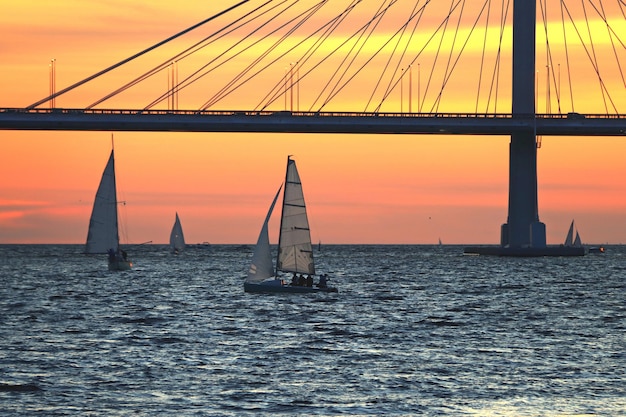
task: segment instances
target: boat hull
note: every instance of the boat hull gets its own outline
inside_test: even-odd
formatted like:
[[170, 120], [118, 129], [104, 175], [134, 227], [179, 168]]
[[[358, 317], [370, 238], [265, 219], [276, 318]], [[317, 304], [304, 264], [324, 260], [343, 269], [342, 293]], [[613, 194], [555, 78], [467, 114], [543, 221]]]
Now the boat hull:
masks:
[[605, 253], [605, 248], [602, 246], [598, 246], [600, 247], [589, 247], [588, 249], [588, 253], [592, 254], [596, 253], [597, 254], [601, 254]]
[[318, 287], [294, 286], [282, 283], [276, 283], [273, 281], [256, 283], [244, 282], [244, 291], [250, 293], [301, 293], [299, 294], [308, 293], [336, 293], [338, 292], [337, 288], [333, 287], [320, 288]]
[[122, 271], [131, 270], [132, 268], [132, 263], [131, 261], [119, 260], [112, 260], [114, 261], [109, 261], [108, 268], [111, 271]]
[[476, 255], [501, 256], [516, 257], [558, 257], [581, 256], [585, 256], [585, 251], [584, 247], [562, 246], [550, 246], [538, 248], [526, 247], [515, 248], [498, 246], [481, 246], [467, 247], [463, 250], [465, 254]]

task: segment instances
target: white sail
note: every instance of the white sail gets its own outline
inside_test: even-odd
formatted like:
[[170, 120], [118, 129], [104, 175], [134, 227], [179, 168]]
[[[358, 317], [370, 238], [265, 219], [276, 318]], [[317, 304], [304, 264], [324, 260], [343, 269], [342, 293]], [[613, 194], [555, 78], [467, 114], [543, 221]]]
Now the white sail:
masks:
[[574, 228], [574, 220], [572, 220], [569, 230], [564, 243], [564, 246], [573, 246]]
[[274, 270], [269, 239], [268, 228], [268, 224], [275, 205], [282, 189], [282, 185], [280, 186], [276, 194], [269, 209], [259, 235], [253, 255], [251, 264], [246, 281], [249, 282], [260, 282], [274, 275]]
[[178, 214], [176, 213], [175, 221], [171, 231], [170, 238], [170, 247], [172, 251], [181, 252], [185, 247], [185, 242], [182, 227], [179, 218]]
[[105, 253], [110, 249], [117, 250], [119, 245], [118, 224], [115, 172], [114, 159], [114, 151], [112, 150], [108, 161], [103, 173], [96, 195], [90, 219], [87, 239], [86, 244], [86, 253]]
[[281, 221], [277, 266], [278, 271], [309, 274], [314, 275], [315, 271], [309, 226], [302, 186], [295, 162], [288, 157]]
[[577, 247], [581, 247], [582, 245], [581, 239], [579, 234], [577, 230], [576, 231], [576, 236], [573, 243], [573, 246]]

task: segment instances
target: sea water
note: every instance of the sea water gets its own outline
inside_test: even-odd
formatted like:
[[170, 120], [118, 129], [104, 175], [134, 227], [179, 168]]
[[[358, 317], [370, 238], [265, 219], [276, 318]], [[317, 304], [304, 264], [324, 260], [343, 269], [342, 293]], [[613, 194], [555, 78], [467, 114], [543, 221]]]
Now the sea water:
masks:
[[465, 256], [459, 246], [325, 246], [315, 253], [318, 272], [329, 274], [338, 294], [245, 294], [243, 285], [253, 246], [219, 245], [192, 247], [177, 256], [169, 253], [166, 246], [146, 245], [128, 249], [136, 265], [131, 272], [108, 272], [106, 256], [84, 256], [80, 245], [0, 245], [0, 416], [46, 415], [133, 416], [394, 415], [452, 416], [626, 416], [626, 247], [609, 246], [605, 254], [571, 258], [509, 258]]

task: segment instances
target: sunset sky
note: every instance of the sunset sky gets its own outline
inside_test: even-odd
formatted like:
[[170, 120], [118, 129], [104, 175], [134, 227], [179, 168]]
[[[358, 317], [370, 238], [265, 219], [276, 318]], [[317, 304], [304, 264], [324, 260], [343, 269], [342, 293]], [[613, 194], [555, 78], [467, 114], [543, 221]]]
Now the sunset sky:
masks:
[[[177, 211], [188, 243], [254, 243], [271, 200], [284, 177], [287, 155], [294, 155], [302, 179], [313, 240], [329, 243], [435, 244], [440, 237], [444, 244], [499, 243], [500, 225], [507, 220], [509, 137], [277, 134], [166, 133], [114, 133], [118, 195], [127, 204], [119, 209], [123, 226], [122, 243], [166, 243]], [[50, 90], [50, 62], [54, 58], [57, 92], [202, 20], [236, 2], [125, 0], [59, 0], [54, 2], [27, 0], [3, 3], [0, 26], [0, 107], [25, 107], [46, 97]], [[0, 131], [0, 243], [85, 243], [90, 212], [98, 183], [111, 149], [111, 132]], [[584, 243], [626, 243], [626, 138], [608, 137], [544, 137], [538, 153], [539, 219], [546, 223], [548, 244], [562, 243], [573, 218]], [[494, 111], [492, 103], [475, 103], [483, 35], [476, 29], [459, 65], [463, 73], [454, 73], [444, 91], [438, 111]], [[57, 99], [57, 107], [84, 108], [148, 69], [211, 32], [210, 28], [190, 40], [177, 40], [169, 51], [127, 66], [97, 82]], [[436, 44], [429, 44], [417, 60], [413, 60], [428, 38], [425, 30], [416, 34], [401, 66], [412, 64], [413, 111], [418, 110], [417, 85], [419, 79], [423, 111], [431, 111], [448, 57], [435, 60]], [[600, 33], [594, 40], [594, 52], [618, 113], [626, 114], [626, 87], [615, 69], [615, 54], [626, 69], [626, 54], [622, 45], [611, 46], [605, 23], [596, 17], [589, 26]], [[605, 102], [597, 91], [599, 82], [583, 48], [571, 45], [569, 39], [575, 111], [583, 113], [605, 113]], [[257, 48], [242, 54], [205, 80], [179, 94], [179, 109], [198, 109], [222, 85], [263, 51], [260, 42]], [[259, 76], [259, 82], [247, 85], [211, 109], [251, 109], [258, 105], [271, 85], [281, 81], [290, 65], [302, 55], [293, 53]], [[382, 60], [363, 70], [324, 110], [363, 111], [370, 93], [379, 77]], [[170, 78], [169, 68], [147, 83], [96, 107], [100, 108], [142, 108], [167, 89]], [[342, 57], [302, 79], [299, 103], [304, 111], [312, 103]], [[561, 113], [572, 111], [561, 39], [554, 38], [553, 75], [562, 90]], [[406, 12], [392, 15], [380, 24], [375, 38], [362, 50], [372, 56], [409, 13], [415, 2], [406, 2]], [[537, 46], [538, 112], [558, 112], [557, 103], [547, 100], [545, 50]], [[220, 53], [228, 42], [225, 38], [177, 68], [179, 80]], [[498, 112], [510, 112], [510, 44], [505, 45]], [[382, 105], [380, 111], [408, 111], [409, 81], [405, 78]], [[324, 48], [326, 56], [360, 25], [354, 15]], [[625, 42], [626, 24], [617, 7], [607, 7], [608, 19]], [[322, 9], [305, 27], [313, 28], [335, 16], [338, 9]], [[439, 16], [425, 12], [422, 25], [437, 28]], [[461, 34], [469, 35], [475, 14], [460, 21]], [[487, 32], [488, 43], [497, 48], [498, 28]], [[268, 109], [284, 110], [284, 98], [282, 94]], [[548, 28], [562, 29], [555, 9]], [[431, 88], [425, 93], [429, 70], [436, 65]], [[236, 10], [212, 30], [243, 14]], [[304, 28], [289, 39], [293, 42], [304, 39]], [[270, 230], [270, 239], [277, 240], [277, 222]], [[488, 80], [481, 88], [481, 101], [487, 96]], [[583, 16], [579, 1], [570, 12]], [[538, 43], [543, 42], [543, 25], [538, 25]], [[231, 39], [241, 39], [241, 32], [231, 34]], [[447, 10], [451, 2], [438, 2]], [[509, 26], [503, 38], [511, 39]], [[478, 9], [484, 2], [473, 0]], [[457, 27], [456, 19], [447, 28]]]

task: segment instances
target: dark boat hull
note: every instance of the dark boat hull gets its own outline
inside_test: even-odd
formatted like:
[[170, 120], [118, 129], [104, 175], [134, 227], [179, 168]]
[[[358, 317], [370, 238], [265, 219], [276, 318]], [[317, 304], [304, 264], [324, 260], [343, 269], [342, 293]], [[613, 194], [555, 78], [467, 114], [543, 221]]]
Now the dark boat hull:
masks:
[[132, 262], [127, 260], [109, 260], [108, 267], [109, 271], [122, 271], [131, 270], [132, 268]]
[[495, 256], [524, 257], [558, 257], [581, 256], [585, 256], [585, 251], [584, 247], [558, 246], [549, 246], [541, 248], [525, 247], [514, 248], [510, 247], [494, 246], [475, 246], [473, 247], [466, 247], [463, 252], [466, 254], [484, 255]]
[[337, 288], [333, 287], [320, 288], [318, 287], [294, 286], [282, 283], [278, 284], [273, 281], [269, 281], [272, 283], [265, 282], [255, 283], [244, 282], [244, 291], [250, 293], [295, 293], [299, 294], [310, 293], [336, 293], [338, 292]]

